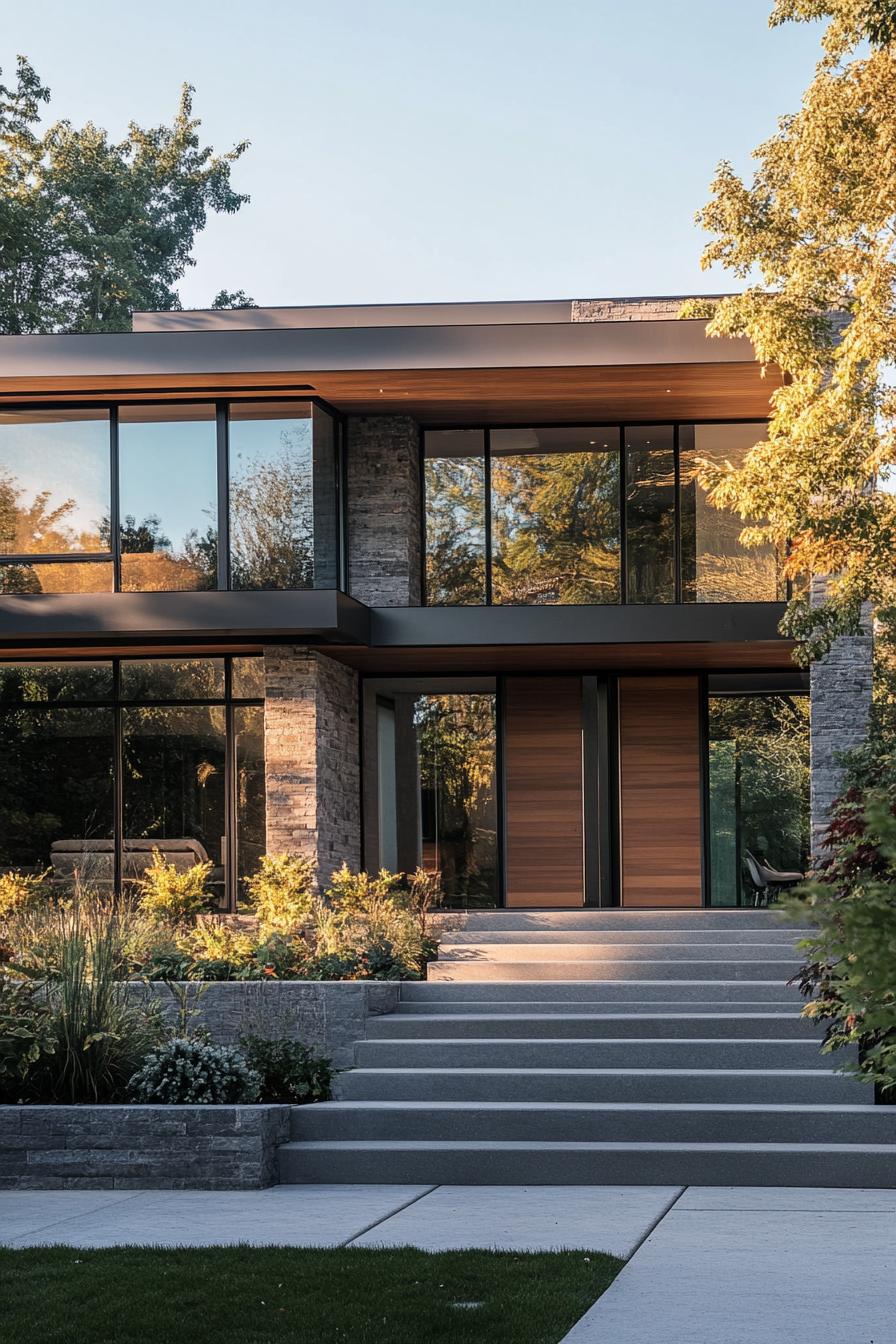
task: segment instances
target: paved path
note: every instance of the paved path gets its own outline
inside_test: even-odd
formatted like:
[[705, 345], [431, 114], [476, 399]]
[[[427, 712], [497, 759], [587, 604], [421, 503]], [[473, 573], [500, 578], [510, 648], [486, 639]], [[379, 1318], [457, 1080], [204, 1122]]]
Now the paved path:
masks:
[[177, 1245], [248, 1244], [253, 1245], [342, 1246], [411, 1245], [431, 1250], [489, 1247], [511, 1250], [587, 1249], [628, 1256], [680, 1192], [677, 1187], [476, 1187], [369, 1185], [284, 1185], [257, 1192], [108, 1191], [0, 1192], [0, 1245], [17, 1248], [55, 1243], [85, 1248], [128, 1244]]
[[606, 1292], [566, 1337], [562, 1344], [767, 1344], [811, 1339], [812, 1344], [896, 1344], [896, 1297], [892, 1291], [896, 1266], [896, 1191], [798, 1188], [687, 1188]]
[[415, 1246], [430, 1250], [482, 1247], [516, 1250], [583, 1249], [633, 1257], [612, 1286], [566, 1337], [564, 1344], [757, 1344], [806, 1339], [815, 1344], [896, 1344], [896, 1191], [794, 1188], [631, 1187], [502, 1187], [333, 1185], [329, 1186], [280, 1186], [257, 1192], [0, 1192], [0, 1245], [15, 1248], [51, 1244], [88, 1248], [130, 1244], [176, 1245]]

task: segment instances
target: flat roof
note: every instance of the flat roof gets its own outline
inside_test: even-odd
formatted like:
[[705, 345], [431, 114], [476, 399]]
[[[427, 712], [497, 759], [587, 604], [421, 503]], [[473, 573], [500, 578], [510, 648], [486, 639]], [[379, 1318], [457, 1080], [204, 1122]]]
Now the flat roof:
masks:
[[[133, 314], [133, 331], [138, 332], [349, 328], [353, 327], [376, 328], [388, 327], [510, 325], [603, 320], [675, 320], [682, 303], [692, 295], [662, 296], [609, 297], [593, 299], [527, 300], [311, 306], [265, 306], [228, 310], [200, 309], [157, 312], [140, 311]], [[699, 296], [716, 299], [721, 295]]]
[[[748, 339], [709, 339], [704, 319], [678, 319], [682, 297], [499, 304], [236, 310], [135, 316], [138, 331], [112, 334], [0, 336], [0, 403], [77, 400], [203, 399], [216, 397], [317, 396], [346, 414], [405, 413], [425, 423], [600, 423], [630, 420], [758, 419], [767, 416], [770, 394], [782, 381], [776, 369], [765, 378]], [[143, 316], [161, 325], [143, 328]]]

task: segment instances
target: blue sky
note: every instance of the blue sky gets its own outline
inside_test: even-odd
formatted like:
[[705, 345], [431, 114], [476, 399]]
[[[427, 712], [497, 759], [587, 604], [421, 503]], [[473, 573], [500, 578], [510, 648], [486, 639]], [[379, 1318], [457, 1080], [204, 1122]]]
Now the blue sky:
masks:
[[205, 136], [219, 149], [246, 137], [253, 145], [236, 169], [235, 184], [254, 198], [237, 217], [214, 217], [196, 247], [197, 264], [180, 287], [184, 306], [204, 306], [220, 287], [247, 289], [259, 303], [284, 304], [533, 298], [715, 291], [732, 285], [725, 275], [699, 271], [702, 236], [693, 221], [719, 158], [746, 170], [751, 149], [773, 130], [778, 115], [796, 108], [817, 56], [818, 29], [804, 24], [767, 29], [771, 0], [505, 0], [393, 0], [310, 3], [306, 0], [159, 0], [140, 6], [105, 0], [32, 0], [7, 8], [0, 32], [0, 63], [9, 75], [17, 52], [26, 52], [54, 93], [48, 116], [95, 121], [120, 135], [130, 117], [149, 124], [171, 116], [181, 81], [193, 82]]

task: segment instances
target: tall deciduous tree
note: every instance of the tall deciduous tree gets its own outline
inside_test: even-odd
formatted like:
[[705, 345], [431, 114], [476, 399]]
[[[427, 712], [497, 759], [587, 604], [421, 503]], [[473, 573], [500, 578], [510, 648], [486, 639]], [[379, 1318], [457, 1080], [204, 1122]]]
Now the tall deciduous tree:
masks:
[[[234, 213], [249, 199], [231, 186], [231, 167], [248, 147], [243, 141], [222, 155], [199, 143], [199, 121], [192, 116], [192, 87], [184, 85], [172, 124], [146, 128], [130, 123], [125, 139], [112, 143], [106, 131], [90, 123], [78, 130], [66, 119], [40, 129], [40, 109], [51, 95], [27, 60], [20, 56], [15, 85], [0, 84], [0, 331], [6, 333], [127, 331], [134, 309], [165, 310], [180, 307], [176, 284], [191, 264], [194, 239], [203, 228], [209, 211]], [[251, 302], [243, 292], [220, 291], [216, 306], [249, 306]]]
[[806, 594], [792, 602], [786, 623], [808, 659], [824, 653], [834, 633], [856, 628], [862, 603], [871, 600], [881, 612], [893, 608], [896, 563], [896, 497], [879, 487], [881, 475], [896, 459], [896, 398], [891, 374], [896, 356], [896, 3], [892, 0], [777, 0], [770, 22], [826, 20], [821, 58], [798, 112], [781, 118], [776, 134], [754, 151], [758, 167], [748, 183], [722, 162], [712, 185], [712, 198], [697, 218], [713, 236], [702, 257], [705, 268], [720, 262], [748, 285], [743, 293], [721, 300], [707, 315], [697, 304], [684, 308], [682, 316], [711, 315], [709, 330], [713, 336], [748, 336], [763, 364], [777, 364], [788, 377], [774, 393], [767, 440], [754, 447], [739, 470], [705, 464], [703, 478], [716, 505], [734, 509], [747, 523], [744, 542], [789, 544], [789, 575], [798, 581], [813, 573], [830, 574], [827, 603], [813, 609]]

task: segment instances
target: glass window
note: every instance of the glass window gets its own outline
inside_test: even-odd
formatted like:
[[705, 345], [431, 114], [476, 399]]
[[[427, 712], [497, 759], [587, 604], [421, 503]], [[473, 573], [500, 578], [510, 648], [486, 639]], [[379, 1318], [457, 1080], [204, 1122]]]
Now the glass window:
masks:
[[430, 605], [483, 605], [486, 600], [486, 551], [484, 433], [480, 430], [427, 431], [425, 436], [424, 459], [427, 600]]
[[701, 459], [740, 466], [750, 448], [765, 438], [765, 422], [750, 423], [682, 426], [680, 432], [682, 579], [682, 597], [684, 601], [707, 602], [777, 601], [785, 597], [785, 588], [779, 557], [772, 545], [747, 550], [740, 542], [739, 536], [746, 523], [733, 513], [715, 508], [697, 479], [697, 461]]
[[122, 556], [122, 591], [203, 590], [217, 587], [217, 444], [215, 407], [167, 404], [151, 406], [121, 406], [119, 416], [120, 531]]
[[[76, 873], [87, 883], [104, 887], [113, 881], [112, 841], [114, 732], [112, 708], [35, 708], [3, 706], [0, 713], [0, 868], [14, 868], [37, 874], [50, 868], [54, 880], [70, 884]], [[44, 685], [52, 684], [50, 672]]]
[[110, 438], [108, 411], [76, 408], [68, 410], [0, 411], [0, 554], [106, 552], [110, 550]]
[[753, 904], [757, 890], [750, 877], [748, 856], [781, 872], [804, 872], [807, 863], [809, 819], [809, 697], [789, 694], [709, 695], [709, 763], [711, 904], [716, 905]]
[[377, 681], [365, 682], [365, 805], [365, 860], [369, 869], [384, 866], [409, 872], [419, 865], [438, 874], [447, 905], [488, 907], [498, 904], [496, 741], [495, 681], [485, 678], [474, 682], [455, 679]]
[[308, 402], [234, 403], [230, 409], [230, 517], [231, 585], [234, 589], [278, 589], [295, 590], [337, 587], [337, 470], [335, 436], [332, 418]]
[[150, 847], [139, 841], [156, 841], [168, 860], [183, 868], [208, 859], [213, 864], [208, 887], [224, 905], [225, 817], [225, 711], [223, 707], [180, 707], [144, 706], [122, 710], [124, 823], [123, 877], [137, 878], [152, 860]]
[[260, 655], [237, 656], [232, 659], [232, 694], [235, 699], [263, 699], [265, 694], [264, 657]]
[[124, 659], [121, 663], [121, 698], [128, 700], [183, 700], [224, 699], [224, 658], [197, 658]]
[[0, 663], [0, 703], [41, 703], [57, 701], [87, 701], [111, 699], [113, 690], [112, 662], [59, 662], [38, 663]]
[[491, 432], [492, 589], [494, 603], [528, 605], [618, 603], [620, 596], [619, 555], [620, 550], [619, 437], [617, 429], [589, 427], [540, 429], [496, 430]]
[[27, 564], [0, 564], [0, 594], [14, 594], [18, 595], [47, 593], [58, 594], [112, 592], [114, 585], [114, 572], [112, 562], [83, 562], [68, 561]]
[[626, 599], [632, 603], [671, 603], [675, 601], [675, 481], [674, 432], [671, 426], [628, 428], [625, 434], [626, 567], [627, 588]]
[[266, 849], [266, 807], [264, 733], [264, 710], [262, 706], [234, 706], [233, 714], [235, 773], [236, 851], [237, 899], [239, 908], [249, 905], [245, 889], [245, 879], [257, 871], [260, 860]]

